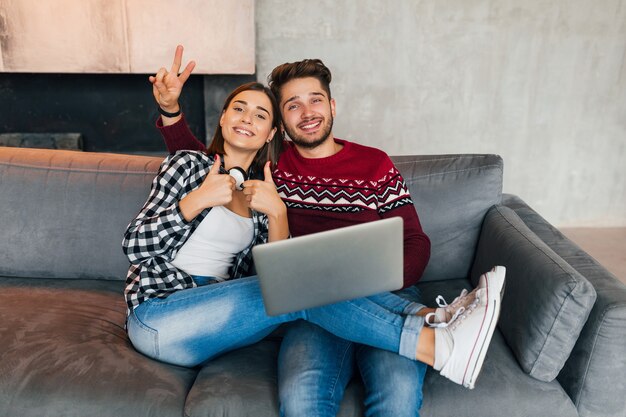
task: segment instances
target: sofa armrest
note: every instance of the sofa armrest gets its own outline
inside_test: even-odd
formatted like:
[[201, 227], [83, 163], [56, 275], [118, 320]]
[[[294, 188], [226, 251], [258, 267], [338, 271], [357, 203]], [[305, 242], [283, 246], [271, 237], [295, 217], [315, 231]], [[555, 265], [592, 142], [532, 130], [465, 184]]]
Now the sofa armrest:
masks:
[[557, 378], [576, 406], [581, 417], [626, 416], [626, 383], [624, 379], [626, 372], [626, 286], [594, 259], [566, 237], [544, 219], [516, 195], [504, 194], [502, 204], [514, 210], [524, 223], [556, 253], [590, 282], [594, 286], [597, 296], [596, 301], [571, 354]]

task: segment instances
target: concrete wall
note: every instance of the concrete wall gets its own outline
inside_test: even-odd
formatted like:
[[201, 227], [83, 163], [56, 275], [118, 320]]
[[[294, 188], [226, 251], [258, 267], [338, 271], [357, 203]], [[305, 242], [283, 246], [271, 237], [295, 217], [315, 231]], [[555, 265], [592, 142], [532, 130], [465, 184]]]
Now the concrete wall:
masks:
[[295, 0], [256, 0], [257, 74], [262, 81], [276, 64], [311, 57], [320, 57], [333, 70], [332, 92], [337, 101], [336, 136], [378, 147], [390, 154], [497, 153], [505, 159], [504, 191], [518, 194], [556, 226], [626, 226], [626, 0], [423, 0], [390, 1], [370, 0], [325, 0], [314, 2]]

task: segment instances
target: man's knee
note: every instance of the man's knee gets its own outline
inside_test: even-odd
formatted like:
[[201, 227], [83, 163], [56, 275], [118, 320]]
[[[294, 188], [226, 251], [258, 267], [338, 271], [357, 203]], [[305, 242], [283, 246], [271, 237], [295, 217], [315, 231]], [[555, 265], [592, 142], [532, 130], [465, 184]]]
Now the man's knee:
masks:
[[396, 416], [417, 417], [422, 403], [422, 386], [427, 366], [422, 363], [413, 361], [392, 353], [372, 348], [362, 347], [357, 354], [357, 362], [365, 387], [365, 397], [366, 415], [371, 417]]
[[353, 345], [326, 333], [320, 329], [307, 323], [290, 328], [281, 346], [279, 358], [279, 374], [278, 383], [281, 415], [286, 417], [305, 416], [335, 416], [338, 411], [345, 387], [352, 373], [353, 365]]
[[322, 390], [322, 386], [315, 382], [316, 378], [307, 378], [300, 374], [283, 376], [279, 381], [279, 395], [281, 416], [290, 417], [305, 416], [335, 416], [337, 410], [332, 396]]

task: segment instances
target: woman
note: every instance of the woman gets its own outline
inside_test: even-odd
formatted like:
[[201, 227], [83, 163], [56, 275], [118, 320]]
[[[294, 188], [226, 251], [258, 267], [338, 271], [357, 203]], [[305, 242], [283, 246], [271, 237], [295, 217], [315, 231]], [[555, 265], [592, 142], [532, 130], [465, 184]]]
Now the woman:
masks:
[[[257, 83], [250, 83], [237, 88], [226, 100], [208, 155], [198, 151], [182, 151], [166, 159], [154, 181], [148, 200], [125, 234], [124, 249], [131, 262], [125, 294], [129, 309], [128, 334], [134, 346], [149, 357], [184, 366], [196, 366], [224, 352], [259, 341], [282, 323], [299, 319], [305, 319], [344, 339], [388, 350], [433, 365], [453, 381], [472, 387], [484, 356], [472, 360], [476, 369], [466, 372], [465, 357], [472, 354], [466, 346], [461, 349], [454, 345], [455, 333], [468, 336], [463, 323], [482, 321], [498, 296], [488, 294], [489, 280], [499, 280], [499, 273], [484, 276], [482, 285], [458, 309], [458, 314], [450, 322], [452, 328], [425, 329], [423, 317], [413, 314], [424, 308], [392, 294], [383, 294], [269, 318], [265, 313], [257, 278], [247, 276], [251, 265], [251, 247], [256, 244], [283, 239], [288, 236], [286, 209], [274, 187], [269, 163], [279, 154], [281, 144], [279, 114], [275, 99], [268, 89]], [[237, 188], [234, 180], [225, 171], [239, 165], [254, 179], [243, 182], [243, 191]], [[160, 110], [168, 118], [176, 117], [176, 111]], [[154, 85], [165, 75], [159, 70]], [[265, 179], [258, 178], [262, 166]], [[155, 92], [158, 104], [163, 103]]]

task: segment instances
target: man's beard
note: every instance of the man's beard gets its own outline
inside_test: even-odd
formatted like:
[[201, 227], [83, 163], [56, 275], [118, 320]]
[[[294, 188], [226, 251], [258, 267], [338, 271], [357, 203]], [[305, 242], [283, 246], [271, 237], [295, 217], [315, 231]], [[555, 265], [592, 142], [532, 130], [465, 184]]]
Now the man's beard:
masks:
[[334, 120], [332, 116], [329, 117], [329, 123], [325, 124], [322, 128], [321, 134], [319, 138], [311, 140], [303, 135], [298, 135], [296, 132], [286, 125], [284, 126], [287, 133], [290, 139], [298, 146], [307, 149], [313, 149], [317, 147], [326, 141], [330, 135], [333, 125]]

